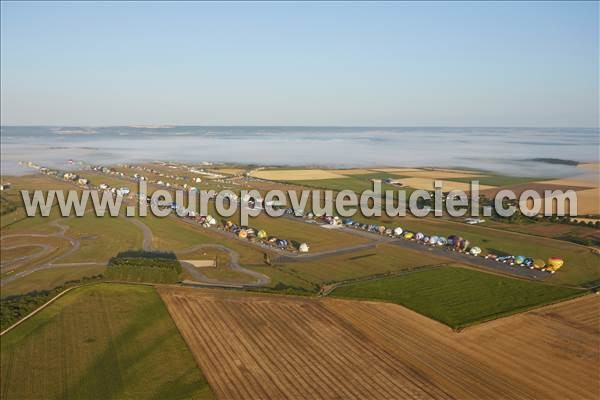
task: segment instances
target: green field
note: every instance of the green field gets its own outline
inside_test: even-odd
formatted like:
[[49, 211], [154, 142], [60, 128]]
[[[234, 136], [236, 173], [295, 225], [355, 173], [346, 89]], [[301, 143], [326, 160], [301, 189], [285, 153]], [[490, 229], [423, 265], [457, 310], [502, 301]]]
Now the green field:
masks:
[[181, 280], [178, 274], [174, 271], [163, 268], [144, 268], [129, 266], [118, 266], [120, 267], [111, 266], [106, 269], [105, 276], [107, 280], [114, 281], [119, 281], [147, 283], [176, 283]]
[[446, 259], [410, 250], [404, 249], [391, 245], [382, 244], [375, 248], [363, 250], [347, 254], [332, 256], [321, 260], [283, 264], [276, 268], [290, 275], [318, 286], [346, 280], [363, 278], [368, 276], [385, 274], [427, 266], [447, 263]]
[[80, 266], [74, 266], [51, 268], [43, 269], [32, 273], [22, 278], [9, 282], [2, 287], [1, 294], [2, 297], [18, 294], [24, 294], [32, 291], [49, 290], [62, 285], [66, 282], [72, 280], [78, 280], [84, 277], [89, 277], [104, 274], [106, 270], [106, 266], [89, 266], [84, 265]]
[[351, 298], [380, 300], [399, 304], [454, 328], [458, 328], [504, 316], [535, 307], [583, 294], [583, 290], [554, 286], [495, 275], [464, 268], [446, 267], [421, 271], [400, 276], [343, 286], [333, 291], [332, 296]]
[[562, 257], [566, 263], [560, 271], [548, 278], [549, 282], [557, 284], [589, 286], [594, 282], [600, 282], [600, 255], [594, 253], [588, 248], [564, 241], [554, 240], [549, 238], [509, 231], [502, 229], [492, 229], [485, 225], [468, 225], [462, 222], [455, 222], [437, 218], [428, 217], [424, 218], [406, 217], [400, 217], [392, 218], [385, 216], [377, 218], [366, 218], [357, 214], [353, 219], [369, 223], [382, 223], [388, 226], [399, 226], [406, 230], [446, 236], [453, 235], [462, 236], [470, 240], [472, 246], [479, 246], [485, 252], [503, 254], [521, 255], [544, 259], [551, 257]]
[[479, 181], [479, 185], [485, 185], [501, 187], [503, 186], [516, 185], [526, 183], [552, 179], [553, 178], [542, 178], [522, 177], [499, 175], [488, 175], [484, 176], [478, 176], [459, 178], [448, 178], [445, 180], [466, 183], [470, 183], [475, 180]]
[[146, 286], [99, 284], [75, 289], [32, 318], [1, 338], [1, 372], [0, 391], [2, 399], [56, 399], [60, 398], [79, 399], [138, 399], [143, 398], [166, 399], [213, 399], [211, 390], [155, 290]]
[[122, 251], [142, 248], [142, 234], [139, 228], [126, 220], [126, 217], [111, 217], [107, 214], [102, 217], [98, 217], [92, 213], [88, 213], [81, 217], [73, 217], [63, 220], [64, 224], [69, 226], [68, 236], [80, 239], [81, 243], [79, 250], [68, 257], [60, 261], [65, 263], [78, 262], [104, 262], [109, 260], [113, 256]]

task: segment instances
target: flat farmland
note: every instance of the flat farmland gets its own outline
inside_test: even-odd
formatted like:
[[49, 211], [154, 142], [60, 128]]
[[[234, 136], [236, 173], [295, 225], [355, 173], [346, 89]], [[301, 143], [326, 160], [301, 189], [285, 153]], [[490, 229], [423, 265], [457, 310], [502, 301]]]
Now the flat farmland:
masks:
[[348, 298], [379, 300], [400, 304], [454, 328], [458, 328], [516, 313], [520, 311], [585, 294], [585, 290], [557, 286], [481, 272], [475, 269], [447, 266], [442, 268], [430, 269], [404, 275], [343, 286], [334, 290], [332, 295]]
[[384, 350], [357, 332], [346, 322], [327, 309], [323, 303], [290, 297], [249, 295], [211, 290], [207, 291], [164, 288], [160, 288], [159, 292], [218, 398], [228, 399], [305, 398], [385, 398], [392, 399], [443, 398], [447, 397], [439, 387], [431, 386], [416, 373], [398, 363]]
[[163, 303], [152, 287], [135, 285], [97, 284], [74, 289], [40, 312], [2, 337], [0, 358], [1, 366], [0, 395], [2, 399], [137, 399], [146, 398], [169, 399], [213, 399], [211, 390], [173, 323]]
[[599, 297], [588, 296], [475, 327], [456, 333], [445, 326], [395, 304], [329, 299], [320, 300], [294, 297], [266, 296], [217, 290], [200, 290], [162, 287], [158, 290], [218, 398], [371, 398], [504, 398], [537, 398], [552, 399], [575, 398], [598, 398], [600, 391], [596, 378], [600, 371], [598, 343]]

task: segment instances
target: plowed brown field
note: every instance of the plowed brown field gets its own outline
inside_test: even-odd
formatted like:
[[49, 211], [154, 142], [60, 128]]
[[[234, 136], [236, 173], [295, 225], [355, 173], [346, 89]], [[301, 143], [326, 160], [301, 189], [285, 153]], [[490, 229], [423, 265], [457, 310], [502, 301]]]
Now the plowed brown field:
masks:
[[590, 296], [488, 323], [457, 333], [442, 325], [397, 305], [391, 304], [330, 299], [320, 300], [278, 296], [267, 296], [212, 290], [160, 288], [159, 292], [217, 396], [224, 399], [309, 398], [395, 398], [459, 398], [463, 399], [500, 398], [568, 398], [587, 399], [598, 398], [600, 390], [596, 379], [600, 371], [598, 343], [600, 318], [598, 314], [599, 297]]

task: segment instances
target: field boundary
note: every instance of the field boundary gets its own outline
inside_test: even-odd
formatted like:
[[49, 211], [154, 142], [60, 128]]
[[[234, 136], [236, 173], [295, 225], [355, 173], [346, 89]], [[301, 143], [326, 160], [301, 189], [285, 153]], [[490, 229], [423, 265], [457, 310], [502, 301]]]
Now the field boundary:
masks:
[[[567, 297], [539, 304], [517, 308], [511, 310], [490, 315], [479, 320], [455, 327], [448, 325], [442, 321], [420, 312], [403, 304], [381, 299], [370, 298], [366, 297], [343, 297], [332, 295], [330, 298], [343, 301], [357, 301], [392, 304], [403, 308], [444, 326], [456, 333], [460, 333], [465, 330], [489, 324], [499, 320], [512, 317], [536, 310], [564, 303], [568, 303], [589, 295], [597, 294], [592, 291], [581, 288], [573, 288], [580, 290], [580, 292]], [[434, 269], [447, 267], [454, 268], [463, 268], [458, 266], [449, 266], [445, 264], [426, 266], [420, 270], [406, 271], [402, 273], [378, 277], [374, 279], [366, 279], [361, 281], [347, 282], [341, 285], [332, 288], [324, 295], [320, 295], [317, 297], [324, 297], [330, 294], [337, 288], [367, 282], [374, 280], [380, 280], [399, 276], [408, 275], [412, 272], [422, 272]]]
[[61, 297], [65, 294], [73, 289], [77, 288], [88, 285], [80, 285], [76, 286], [70, 287], [64, 290], [30, 313], [29, 314], [5, 329], [4, 331], [0, 332], [0, 337], [9, 332], [45, 308]]
[[45, 308], [68, 292], [74, 289], [89, 286], [106, 283], [111, 284], [125, 284], [151, 286], [155, 288], [156, 284], [141, 282], [115, 281], [106, 280], [102, 280], [102, 281], [83, 284], [67, 288], [27, 315], [8, 327], [0, 333], [0, 337], [9, 332]]

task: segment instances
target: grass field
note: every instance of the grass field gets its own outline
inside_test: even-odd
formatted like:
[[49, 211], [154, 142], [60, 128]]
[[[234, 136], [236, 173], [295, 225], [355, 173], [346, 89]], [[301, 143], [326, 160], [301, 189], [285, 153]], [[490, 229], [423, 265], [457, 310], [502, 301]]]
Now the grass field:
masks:
[[81, 245], [77, 252], [60, 261], [63, 262], [88, 262], [107, 261], [113, 256], [122, 251], [142, 248], [142, 234], [138, 228], [125, 219], [125, 217], [111, 217], [107, 215], [101, 217], [97, 217], [92, 213], [88, 213], [82, 217], [76, 218], [71, 218], [64, 220], [64, 224], [70, 227], [67, 235], [81, 240]]
[[111, 266], [106, 268], [105, 276], [107, 280], [118, 281], [152, 283], [176, 283], [180, 281], [179, 275], [174, 271], [163, 268], [148, 268], [125, 266]]
[[210, 230], [189, 224], [175, 218], [161, 218], [150, 216], [139, 219], [150, 228], [154, 237], [153, 243], [155, 248], [159, 250], [172, 251], [176, 252], [180, 258], [186, 258], [184, 251], [196, 245], [203, 244], [222, 244], [235, 251], [240, 254], [240, 262], [243, 264], [262, 264], [263, 260], [263, 253], [251, 245], [245, 245], [240, 241], [233, 239], [229, 240], [210, 232]]
[[456, 177], [445, 178], [449, 181], [468, 183], [468, 184], [475, 180], [479, 181], [479, 185], [500, 187], [504, 186], [515, 185], [526, 183], [539, 181], [539, 178], [523, 177], [510, 176], [498, 175], [488, 175], [484, 176]]
[[430, 235], [434, 234], [443, 236], [456, 235], [466, 237], [473, 246], [478, 246], [485, 252], [500, 253], [529, 256], [536, 258], [560, 257], [565, 260], [565, 265], [560, 271], [548, 278], [551, 283], [570, 285], [589, 285], [594, 282], [600, 282], [600, 255], [593, 253], [590, 249], [567, 242], [513, 232], [503, 229], [491, 229], [483, 225], [468, 225], [462, 222], [455, 222], [437, 218], [430, 218], [400, 217], [392, 218], [385, 216], [378, 218], [366, 218], [357, 214], [353, 219], [370, 223], [382, 223], [388, 226], [400, 226], [404, 229], [416, 232], [420, 231]]
[[61, 285], [70, 280], [78, 280], [84, 277], [89, 277], [105, 273], [107, 267], [101, 266], [87, 266], [83, 265], [81, 266], [59, 267], [40, 270], [32, 273], [23, 278], [12, 281], [2, 286], [1, 293], [2, 297], [17, 294], [22, 294], [38, 290], [49, 290]]
[[585, 291], [576, 289], [552, 286], [528, 281], [515, 279], [458, 267], [448, 267], [411, 273], [404, 275], [345, 286], [335, 289], [332, 295], [340, 297], [381, 300], [400, 304], [422, 314], [456, 328], [461, 327], [515, 313], [527, 309], [583, 294]]
[[371, 249], [363, 250], [347, 254], [328, 257], [323, 260], [292, 263], [285, 264], [277, 268], [281, 270], [317, 285], [327, 284], [340, 281], [393, 272], [401, 271], [424, 266], [441, 264], [447, 262], [445, 259], [389, 245], [383, 244]]
[[208, 399], [214, 396], [160, 299], [152, 287], [127, 285], [99, 284], [76, 289], [3, 337], [1, 344], [1, 374], [0, 391], [2, 399], [68, 398], [73, 399], [137, 399], [141, 398], [174, 399]]

